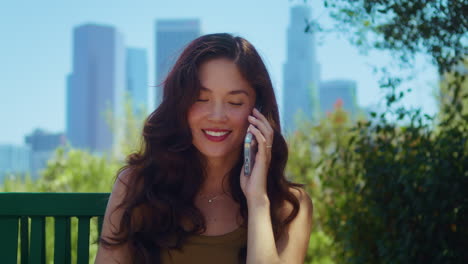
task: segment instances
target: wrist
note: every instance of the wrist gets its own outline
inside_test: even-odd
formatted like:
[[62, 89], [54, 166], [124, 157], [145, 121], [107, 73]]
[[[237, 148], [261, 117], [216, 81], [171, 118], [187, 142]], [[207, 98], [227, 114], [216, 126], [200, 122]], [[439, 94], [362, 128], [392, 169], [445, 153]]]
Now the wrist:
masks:
[[268, 206], [269, 208], [270, 202], [268, 197], [265, 193], [264, 195], [260, 195], [249, 198], [247, 198], [247, 203], [249, 208], [253, 207], [264, 206]]

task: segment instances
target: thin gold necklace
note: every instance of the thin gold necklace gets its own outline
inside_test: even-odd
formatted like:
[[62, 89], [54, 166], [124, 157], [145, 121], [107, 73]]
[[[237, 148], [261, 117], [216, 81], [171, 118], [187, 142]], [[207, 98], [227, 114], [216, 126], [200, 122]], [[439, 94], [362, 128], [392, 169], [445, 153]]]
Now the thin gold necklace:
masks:
[[229, 193], [225, 193], [219, 194], [211, 198], [207, 197], [209, 196], [204, 195], [201, 193], [200, 192], [199, 196], [204, 198], [208, 199], [208, 202], [211, 203], [218, 198], [226, 194], [227, 194]]

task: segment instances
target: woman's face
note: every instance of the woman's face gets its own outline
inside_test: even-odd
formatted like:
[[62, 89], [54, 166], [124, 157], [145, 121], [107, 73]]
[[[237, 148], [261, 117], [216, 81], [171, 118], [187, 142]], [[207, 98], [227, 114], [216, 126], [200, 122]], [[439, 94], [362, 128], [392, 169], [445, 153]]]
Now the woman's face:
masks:
[[228, 59], [222, 58], [208, 60], [200, 66], [199, 73], [199, 77], [202, 88], [198, 99], [190, 108], [188, 112], [188, 120], [192, 134], [194, 146], [204, 155], [209, 158], [229, 157], [231, 155], [237, 155], [242, 145], [249, 123], [247, 119], [255, 104], [256, 95], [254, 90], [246, 80], [242, 77], [235, 64]]

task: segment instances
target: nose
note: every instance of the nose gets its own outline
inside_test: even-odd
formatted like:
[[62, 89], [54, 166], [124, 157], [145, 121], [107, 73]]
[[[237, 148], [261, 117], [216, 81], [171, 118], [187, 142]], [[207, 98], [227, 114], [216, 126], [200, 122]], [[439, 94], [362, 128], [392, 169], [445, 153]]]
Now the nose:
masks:
[[215, 122], [223, 122], [227, 121], [228, 117], [227, 119], [226, 109], [225, 109], [223, 104], [219, 103], [215, 103], [217, 104], [212, 104], [208, 117], [209, 120]]

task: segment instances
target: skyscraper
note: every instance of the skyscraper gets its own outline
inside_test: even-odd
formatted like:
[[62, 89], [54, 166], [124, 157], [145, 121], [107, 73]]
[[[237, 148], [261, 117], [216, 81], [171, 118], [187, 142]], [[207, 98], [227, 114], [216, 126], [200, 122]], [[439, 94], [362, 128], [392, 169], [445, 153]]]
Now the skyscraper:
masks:
[[[148, 70], [147, 53], [145, 49], [127, 48], [126, 59], [126, 89], [132, 101], [133, 105], [134, 113], [137, 114], [140, 110], [149, 111], [148, 102]], [[141, 109], [144, 107], [146, 109]]]
[[316, 60], [315, 39], [315, 35], [309, 32], [305, 32], [306, 25], [305, 21], [309, 21], [311, 16], [311, 11], [309, 6], [305, 5], [298, 5], [291, 8], [290, 13], [290, 24], [287, 33], [287, 59], [283, 69], [283, 83], [282, 96], [283, 100], [282, 119], [284, 132], [288, 133], [296, 130], [295, 119], [299, 113], [308, 120], [312, 120], [318, 112], [318, 99], [319, 65]]
[[49, 133], [44, 131], [40, 129], [35, 129], [32, 134], [25, 137], [25, 141], [30, 148], [30, 169], [32, 178], [35, 179], [39, 176], [40, 171], [46, 167], [48, 161], [53, 155], [56, 148], [60, 146], [64, 146], [66, 142], [65, 135], [62, 133]]
[[320, 85], [320, 100], [321, 112], [325, 114], [329, 112], [333, 112], [335, 103], [338, 101], [342, 102], [342, 106], [343, 110], [347, 111], [352, 119], [355, 117], [358, 112], [356, 88], [356, 82], [351, 80], [329, 80], [331, 81], [322, 82]]
[[29, 172], [30, 168], [30, 148], [26, 146], [20, 146], [8, 144], [0, 144], [0, 184], [2, 184], [4, 179], [6, 175], [12, 174], [16, 175], [21, 174], [23, 175]]
[[114, 27], [92, 24], [85, 24], [75, 28], [73, 35], [73, 67], [72, 72], [67, 79], [67, 125], [66, 132], [72, 146], [100, 153], [112, 151], [113, 144], [119, 136], [119, 125], [112, 131], [109, 123], [106, 119], [106, 111], [111, 110], [114, 116], [107, 118], [113, 121], [115, 117], [122, 114], [122, 101], [125, 83], [125, 50], [122, 36]]
[[200, 36], [201, 32], [199, 19], [174, 19], [170, 20], [156, 20], [156, 37], [155, 41], [156, 45], [155, 56], [155, 71], [156, 80], [155, 103], [155, 108], [158, 107], [162, 100], [163, 92], [163, 87], [162, 83], [165, 79], [169, 71], [172, 67], [182, 51], [188, 43]]

